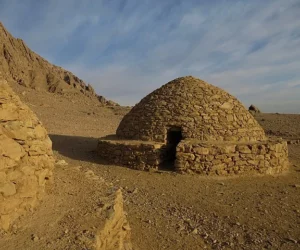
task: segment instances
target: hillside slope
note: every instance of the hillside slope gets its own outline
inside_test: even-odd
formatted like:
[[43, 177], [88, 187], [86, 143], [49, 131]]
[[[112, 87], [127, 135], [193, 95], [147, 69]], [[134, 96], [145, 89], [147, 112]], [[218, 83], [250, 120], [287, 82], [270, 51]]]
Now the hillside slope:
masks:
[[114, 102], [107, 100], [102, 96], [97, 95], [91, 85], [85, 83], [85, 82], [74, 75], [72, 73], [50, 63], [40, 56], [28, 48], [22, 39], [14, 38], [5, 28], [0, 21], [0, 71], [4, 77], [8, 82], [13, 81], [21, 85], [38, 90], [43, 90], [55, 93], [60, 93], [65, 95], [82, 94], [93, 99], [99, 100], [100, 103], [104, 105], [112, 106], [119, 105]]

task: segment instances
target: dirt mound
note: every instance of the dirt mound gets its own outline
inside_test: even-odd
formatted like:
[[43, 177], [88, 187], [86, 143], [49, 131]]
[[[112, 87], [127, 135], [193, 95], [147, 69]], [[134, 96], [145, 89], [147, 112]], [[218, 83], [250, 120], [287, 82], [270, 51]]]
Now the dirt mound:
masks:
[[17, 95], [11, 90], [6, 81], [0, 79], [0, 229], [8, 230], [11, 223], [21, 215], [32, 208], [43, 196], [45, 189], [45, 185], [52, 175], [52, 171], [54, 164], [52, 149], [52, 143], [48, 136], [46, 131], [35, 115], [27, 106], [22, 103]]
[[91, 85], [87, 84], [70, 72], [63, 69], [50, 63], [40, 56], [28, 48], [22, 39], [14, 38], [5, 28], [0, 21], [0, 70], [8, 81], [12, 80], [21, 85], [38, 90], [43, 90], [67, 95], [82, 94], [91, 98], [98, 100], [101, 104], [109, 106], [115, 106], [119, 104], [112, 101], [107, 100], [102, 96], [97, 95]]

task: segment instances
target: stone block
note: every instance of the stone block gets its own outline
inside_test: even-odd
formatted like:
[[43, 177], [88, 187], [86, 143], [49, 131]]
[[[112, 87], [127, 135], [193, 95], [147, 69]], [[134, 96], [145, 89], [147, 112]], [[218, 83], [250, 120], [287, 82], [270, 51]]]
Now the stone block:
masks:
[[19, 179], [24, 175], [21, 171], [17, 170], [11, 170], [7, 172], [7, 180], [13, 182], [13, 181], [17, 181]]
[[224, 161], [226, 158], [227, 160], [227, 155], [225, 154], [219, 154], [221, 155], [217, 155], [216, 154], [215, 159], [218, 159]]
[[2, 182], [3, 183], [6, 182], [7, 175], [6, 174], [6, 173], [1, 171], [0, 174], [0, 186]]
[[0, 183], [0, 193], [2, 193], [4, 197], [12, 196], [12, 195], [16, 194], [16, 187], [14, 183], [10, 182], [6, 182], [4, 183]]
[[37, 171], [36, 170], [35, 174], [37, 177], [38, 181], [38, 185], [41, 186], [45, 186], [46, 182], [46, 177], [50, 176], [49, 175], [49, 169], [42, 169]]
[[0, 214], [9, 214], [18, 208], [22, 201], [22, 200], [17, 197], [13, 196], [9, 196], [11, 197], [6, 197], [6, 199], [4, 201], [0, 202]]
[[241, 161], [236, 161], [235, 164], [237, 166], [242, 166], [247, 165], [247, 161], [243, 161], [239, 160]]
[[23, 178], [22, 182], [18, 183], [18, 192], [21, 198], [28, 198], [35, 197], [38, 189], [38, 181], [36, 177], [37, 176], [30, 176], [26, 178]]
[[11, 216], [9, 215], [0, 215], [0, 224], [2, 228], [6, 231], [8, 231], [8, 230], [10, 226], [11, 220]]
[[233, 107], [234, 106], [230, 103], [228, 102], [223, 103], [220, 107], [222, 109], [231, 110]]
[[209, 148], [199, 147], [195, 148], [193, 148], [194, 153], [202, 155], [208, 155], [209, 153]]
[[0, 170], [3, 170], [14, 167], [18, 165], [17, 161], [11, 159], [7, 157], [5, 157], [1, 155], [0, 156]]
[[249, 163], [249, 164], [254, 166], [258, 166], [259, 161], [257, 160], [248, 160], [247, 163]]
[[238, 145], [237, 147], [237, 151], [241, 152], [239, 153], [247, 154], [251, 154], [252, 152], [250, 148], [246, 145]]
[[176, 153], [176, 158], [181, 160], [184, 161], [193, 161], [195, 159], [195, 155], [191, 153], [183, 153], [180, 152]]
[[16, 142], [12, 139], [4, 135], [1, 135], [0, 138], [0, 152], [3, 156], [8, 157], [12, 160], [17, 161], [18, 161], [25, 155], [25, 151], [24, 150], [20, 144]]
[[221, 148], [221, 152], [225, 154], [231, 154], [236, 152], [236, 145], [225, 145]]

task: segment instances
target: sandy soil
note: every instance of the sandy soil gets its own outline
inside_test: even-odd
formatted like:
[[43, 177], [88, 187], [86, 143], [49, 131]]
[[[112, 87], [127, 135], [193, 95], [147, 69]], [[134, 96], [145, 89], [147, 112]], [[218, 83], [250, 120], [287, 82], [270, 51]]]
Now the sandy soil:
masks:
[[258, 114], [254, 116], [259, 123], [265, 130], [268, 135], [273, 136], [278, 136], [288, 140], [291, 139], [300, 139], [300, 115], [296, 114], [287, 114], [289, 115], [283, 114]]
[[[96, 106], [84, 98], [73, 100], [54, 94], [30, 90], [17, 86], [16, 90], [24, 101], [35, 111], [47, 129], [53, 142], [53, 148], [58, 159], [64, 159], [69, 165], [63, 169], [57, 168], [55, 174], [55, 182], [48, 195], [32, 215], [22, 218], [18, 225], [26, 225], [25, 229], [15, 228], [13, 233], [1, 236], [0, 249], [83, 249], [76, 242], [76, 235], [83, 229], [67, 217], [72, 212], [72, 218], [80, 217], [86, 211], [90, 211], [104, 191], [102, 186], [85, 177], [85, 172], [90, 170], [115, 188], [122, 188], [125, 201], [125, 206], [132, 231], [132, 241], [134, 249], [147, 250], [167, 249], [171, 250], [182, 249], [192, 250], [203, 249], [283, 249], [300, 249], [300, 145], [289, 145], [291, 167], [289, 172], [276, 176], [259, 176], [219, 178], [183, 175], [165, 171], [151, 172], [143, 172], [103, 163], [94, 151], [99, 137], [114, 133], [122, 117], [129, 110], [118, 107], [108, 108]], [[257, 119], [270, 135], [278, 135], [289, 138], [298, 137], [300, 132], [300, 115], [260, 114]], [[31, 234], [36, 234], [41, 240], [34, 241]], [[51, 228], [51, 221], [57, 221]]]

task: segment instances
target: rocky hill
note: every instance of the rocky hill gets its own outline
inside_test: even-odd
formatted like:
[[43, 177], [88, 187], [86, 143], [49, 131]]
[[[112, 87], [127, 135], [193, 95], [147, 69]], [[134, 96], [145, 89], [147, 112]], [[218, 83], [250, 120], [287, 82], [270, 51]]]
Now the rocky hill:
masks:
[[97, 95], [91, 85], [87, 84], [82, 80], [77, 77], [70, 72], [52, 64], [28, 48], [22, 39], [14, 38], [5, 28], [0, 21], [0, 71], [5, 79], [9, 82], [14, 81], [19, 84], [24, 86], [38, 90], [45, 90], [54, 93], [58, 93], [66, 95], [82, 95], [82, 94], [98, 101], [105, 106], [115, 106], [119, 104], [112, 101], [107, 100], [102, 96]]

